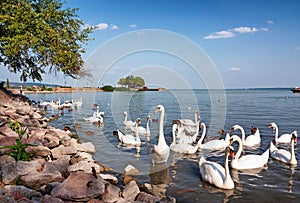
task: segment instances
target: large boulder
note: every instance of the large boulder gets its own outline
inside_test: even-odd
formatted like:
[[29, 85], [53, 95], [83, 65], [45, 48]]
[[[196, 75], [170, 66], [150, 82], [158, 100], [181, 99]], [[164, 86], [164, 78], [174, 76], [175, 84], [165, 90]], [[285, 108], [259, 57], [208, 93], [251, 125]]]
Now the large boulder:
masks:
[[15, 184], [15, 181], [21, 177], [25, 175], [34, 173], [35, 172], [41, 171], [43, 166], [43, 161], [41, 160], [32, 160], [34, 161], [27, 162], [23, 161], [11, 162], [2, 166], [2, 179], [5, 184]]
[[97, 179], [93, 174], [87, 173], [81, 173], [77, 174], [72, 174], [62, 183], [58, 185], [51, 191], [51, 195], [56, 198], [59, 198], [64, 200], [73, 201], [87, 201], [93, 198], [100, 197], [102, 196], [105, 190], [105, 184], [104, 180], [100, 177], [98, 175]]
[[33, 189], [37, 190], [41, 188], [43, 186], [49, 184], [47, 183], [56, 182], [62, 182], [64, 179], [61, 174], [61, 173], [57, 171], [55, 172], [50, 172], [52, 173], [44, 172], [36, 172], [25, 175], [20, 178], [20, 182], [21, 184]]

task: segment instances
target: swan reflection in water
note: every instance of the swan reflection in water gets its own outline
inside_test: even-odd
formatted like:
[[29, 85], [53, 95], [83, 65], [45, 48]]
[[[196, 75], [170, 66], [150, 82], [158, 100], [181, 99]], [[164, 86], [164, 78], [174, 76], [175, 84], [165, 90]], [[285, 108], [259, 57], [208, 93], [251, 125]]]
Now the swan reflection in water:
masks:
[[290, 168], [291, 173], [290, 176], [288, 183], [288, 192], [291, 193], [293, 192], [292, 188], [293, 190], [293, 175], [295, 171], [296, 167], [295, 165], [291, 165]]
[[151, 189], [154, 194], [160, 198], [166, 197], [166, 194], [165, 194], [169, 183], [171, 179], [168, 165], [166, 163], [163, 163], [159, 164], [152, 164], [150, 168], [150, 174], [149, 172], [151, 187]]
[[222, 197], [222, 202], [225, 203], [229, 201], [229, 200], [232, 199], [233, 194], [234, 196], [234, 191], [236, 190], [232, 189], [223, 189], [215, 187], [212, 185], [208, 183], [204, 182], [205, 183], [201, 186], [204, 188], [208, 191], [208, 193], [214, 194], [218, 193], [224, 195], [223, 199]]

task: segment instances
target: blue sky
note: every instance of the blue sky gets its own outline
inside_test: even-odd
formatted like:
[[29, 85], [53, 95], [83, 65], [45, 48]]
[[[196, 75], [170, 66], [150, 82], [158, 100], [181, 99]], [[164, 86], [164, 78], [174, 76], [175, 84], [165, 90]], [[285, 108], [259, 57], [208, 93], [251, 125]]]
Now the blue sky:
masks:
[[[79, 16], [88, 25], [98, 26], [91, 36], [95, 39], [87, 45], [87, 53], [83, 56], [88, 65], [90, 55], [96, 52], [104, 44], [117, 37], [130, 32], [142, 33], [143, 30], [151, 29], [167, 31], [177, 34], [189, 40], [199, 46], [215, 66], [225, 88], [272, 87], [287, 87], [300, 86], [300, 11], [300, 1], [294, 0], [281, 1], [277, 0], [271, 1], [264, 1], [254, 0], [250, 1], [214, 0], [209, 1], [195, 0], [174, 1], [170, 0], [108, 0], [104, 1], [80, 0], [67, 0], [67, 7], [77, 7]], [[192, 88], [204, 88], [208, 85], [202, 75], [195, 75], [192, 68], [178, 58], [164, 53], [148, 52], [129, 54], [113, 63], [102, 78], [96, 78], [98, 85], [107, 84], [115, 85], [120, 77], [130, 74], [137, 74], [145, 78], [146, 83], [171, 88], [180, 88], [176, 82], [164, 83], [160, 81], [171, 81], [178, 76]], [[60, 75], [56, 77], [46, 75], [43, 82], [62, 84], [62, 80], [71, 85], [75, 82]], [[0, 79], [4, 80], [8, 77], [12, 81], [17, 80], [18, 76], [13, 75], [4, 71]], [[159, 75], [143, 75], [146, 70], [158, 70]], [[96, 65], [101, 67], [101, 57]], [[154, 77], [162, 79], [154, 81]], [[189, 49], [183, 51], [188, 53]]]

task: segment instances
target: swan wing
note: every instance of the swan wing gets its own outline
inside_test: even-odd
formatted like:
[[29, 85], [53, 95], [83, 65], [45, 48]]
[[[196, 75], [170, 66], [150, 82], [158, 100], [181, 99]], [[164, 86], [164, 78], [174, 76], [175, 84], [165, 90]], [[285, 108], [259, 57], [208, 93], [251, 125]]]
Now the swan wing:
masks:
[[183, 143], [185, 144], [175, 144], [170, 147], [171, 150], [178, 153], [187, 154], [192, 154], [196, 153], [196, 152], [198, 148], [197, 146], [193, 146], [189, 144]]
[[200, 148], [210, 150], [217, 150], [225, 148], [228, 146], [229, 142], [227, 142], [223, 140], [212, 140], [210, 141], [209, 141], [201, 145]]
[[[215, 162], [207, 161], [206, 160], [201, 158], [199, 164], [200, 172], [201, 176], [203, 180], [208, 182], [218, 187], [222, 187], [224, 183], [225, 177], [225, 169], [219, 164]], [[202, 159], [202, 162], [201, 160]]]
[[245, 140], [245, 141], [244, 145], [247, 146], [252, 146], [259, 145], [261, 141], [261, 140], [260, 136], [254, 135], [249, 135]]
[[237, 169], [249, 169], [260, 168], [264, 166], [267, 163], [269, 155], [269, 151], [267, 150], [266, 152], [261, 155], [249, 154], [251, 155], [245, 155], [240, 158], [236, 160], [232, 160], [231, 163], [231, 167]]
[[293, 135], [290, 134], [282, 134], [277, 140], [278, 143], [284, 143], [289, 144], [291, 140], [291, 136]]
[[153, 149], [150, 154], [153, 165], [155, 163], [162, 163], [166, 162], [169, 156], [169, 154], [170, 150], [168, 146], [166, 147], [168, 148], [162, 149], [160, 148], [156, 145], [154, 145]]
[[282, 149], [278, 149], [271, 141], [270, 146], [270, 156], [275, 159], [282, 162], [287, 163], [291, 162], [290, 161], [291, 153], [289, 151]]

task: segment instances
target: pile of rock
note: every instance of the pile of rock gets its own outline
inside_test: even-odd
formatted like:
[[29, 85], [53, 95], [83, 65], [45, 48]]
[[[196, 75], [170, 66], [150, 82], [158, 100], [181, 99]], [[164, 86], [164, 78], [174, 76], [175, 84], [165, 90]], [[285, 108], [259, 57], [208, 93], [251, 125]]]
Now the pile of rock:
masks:
[[[95, 147], [91, 142], [82, 143], [71, 137], [63, 130], [57, 129], [50, 126], [47, 121], [48, 119], [37, 109], [30, 106], [29, 102], [16, 96], [11, 96], [7, 91], [0, 88], [0, 146], [13, 146], [19, 135], [11, 129], [8, 122], [13, 120], [22, 123], [23, 126], [27, 128], [26, 132], [22, 139], [22, 143], [29, 143], [34, 145], [26, 148], [27, 153], [32, 153], [33, 157], [29, 162], [23, 161], [16, 161], [13, 157], [5, 155], [0, 156], [0, 202], [41, 202], [45, 203], [76, 202], [89, 202], [87, 203], [103, 202], [175, 202], [175, 198], [167, 197], [162, 199], [152, 194], [150, 190], [147, 193], [140, 190], [145, 187], [138, 186], [135, 180], [131, 180], [121, 185], [117, 186], [118, 178], [107, 173], [107, 169], [93, 159], [92, 155], [95, 151]], [[1, 155], [5, 149], [0, 149]]]

